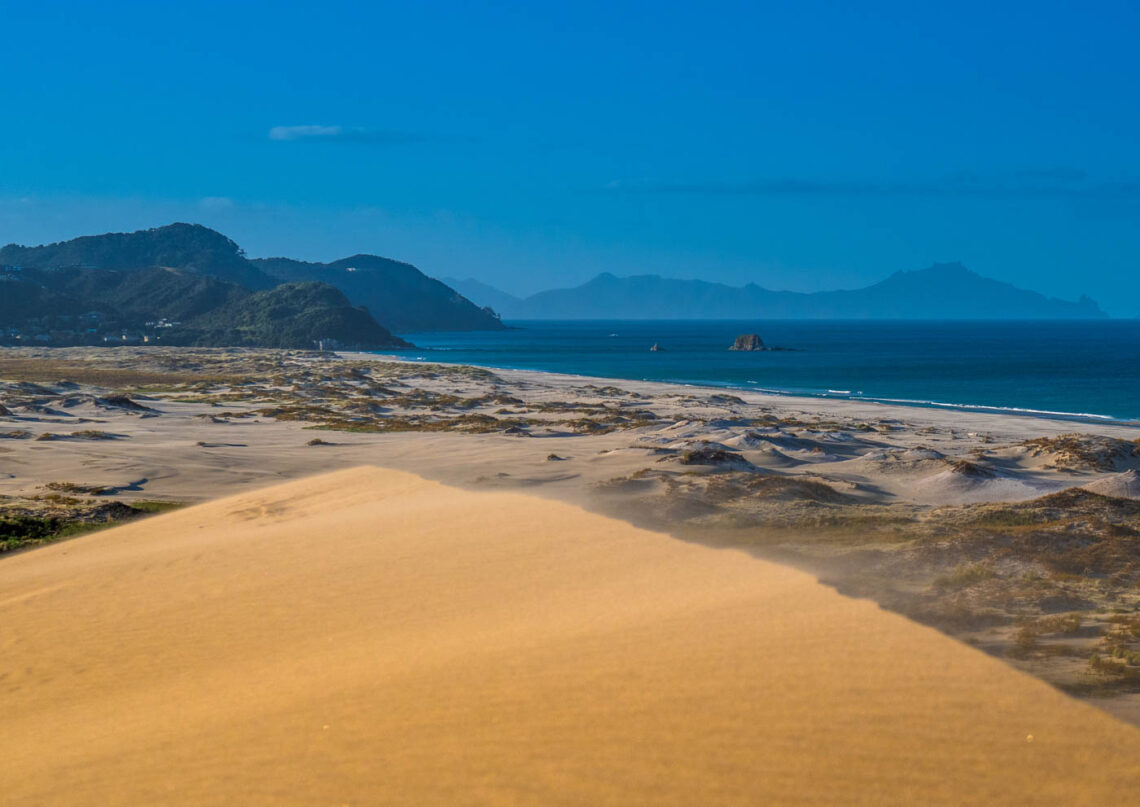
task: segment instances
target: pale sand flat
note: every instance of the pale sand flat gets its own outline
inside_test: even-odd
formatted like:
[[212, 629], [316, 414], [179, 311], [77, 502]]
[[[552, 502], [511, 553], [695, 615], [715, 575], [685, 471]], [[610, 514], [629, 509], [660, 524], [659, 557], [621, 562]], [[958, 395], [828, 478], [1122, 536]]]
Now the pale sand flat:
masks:
[[936, 632], [837, 594], [801, 573], [738, 553], [690, 545], [559, 503], [512, 493], [470, 493], [399, 472], [362, 468], [284, 484], [0, 560], [0, 802], [15, 804], [466, 804], [1116, 804], [1140, 787], [1140, 732]]

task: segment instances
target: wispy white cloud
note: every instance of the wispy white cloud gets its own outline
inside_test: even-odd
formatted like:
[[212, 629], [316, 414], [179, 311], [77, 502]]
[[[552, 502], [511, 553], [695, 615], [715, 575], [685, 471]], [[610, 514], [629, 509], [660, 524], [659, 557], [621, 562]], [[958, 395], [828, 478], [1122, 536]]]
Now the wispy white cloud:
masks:
[[270, 140], [282, 142], [346, 142], [383, 145], [418, 143], [454, 143], [473, 142], [473, 138], [429, 134], [337, 125], [305, 124], [307, 125], [274, 126], [267, 132]]
[[228, 209], [235, 206], [234, 200], [228, 197], [218, 196], [210, 196], [199, 199], [199, 204], [202, 208], [214, 210], [221, 209]]
[[275, 126], [270, 129], [268, 135], [270, 140], [283, 141], [313, 140], [326, 139], [336, 139], [342, 137], [345, 132], [345, 127], [334, 125], [293, 125], [291, 126]]

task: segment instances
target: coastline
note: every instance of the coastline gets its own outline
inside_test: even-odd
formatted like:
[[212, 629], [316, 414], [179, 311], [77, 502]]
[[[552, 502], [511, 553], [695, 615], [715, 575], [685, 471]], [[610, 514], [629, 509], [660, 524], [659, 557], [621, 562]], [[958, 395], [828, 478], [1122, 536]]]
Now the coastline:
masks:
[[349, 360], [364, 361], [375, 359], [411, 365], [439, 364], [457, 367], [473, 367], [495, 373], [507, 379], [522, 381], [533, 380], [568, 388], [584, 384], [603, 385], [619, 383], [624, 387], [650, 393], [662, 393], [681, 390], [713, 394], [731, 391], [750, 404], [778, 406], [782, 402], [801, 411], [816, 411], [827, 414], [848, 414], [859, 417], [915, 417], [915, 410], [955, 412], [988, 417], [1021, 418], [1029, 421], [1018, 425], [1028, 429], [1040, 422], [1059, 424], [1060, 428], [1070, 430], [1076, 425], [1140, 431], [1140, 419], [1122, 419], [1100, 414], [1045, 411], [1023, 408], [949, 403], [934, 401], [896, 399], [840, 394], [814, 394], [749, 386], [626, 378], [614, 376], [597, 376], [483, 364], [462, 363], [430, 359], [412, 359], [400, 354], [382, 351], [336, 351], [337, 355]]
[[[932, 322], [874, 321], [630, 321], [591, 322], [538, 321], [518, 323], [526, 329], [508, 334], [456, 333], [406, 335], [417, 349], [388, 351], [413, 360], [475, 365], [497, 369], [526, 370], [773, 392], [794, 397], [839, 398], [986, 411], [1014, 411], [1079, 420], [1140, 421], [1139, 394], [1134, 372], [1140, 330], [1130, 322], [1082, 323], [955, 321]], [[755, 353], [728, 351], [734, 336], [758, 330], [766, 343], [791, 349]], [[659, 342], [660, 353], [648, 349]]]

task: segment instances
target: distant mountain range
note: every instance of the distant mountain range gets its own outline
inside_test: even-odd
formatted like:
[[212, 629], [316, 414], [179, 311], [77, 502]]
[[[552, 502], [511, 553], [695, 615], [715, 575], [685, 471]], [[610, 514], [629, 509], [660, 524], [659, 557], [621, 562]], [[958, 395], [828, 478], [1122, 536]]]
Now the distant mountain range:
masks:
[[[0, 343], [90, 344], [111, 342], [121, 328], [123, 338], [171, 343], [256, 345], [279, 347], [313, 347], [317, 342], [359, 347], [393, 347], [407, 344], [390, 332], [487, 330], [504, 328], [494, 311], [480, 308], [443, 283], [428, 277], [412, 265], [372, 255], [359, 255], [325, 264], [278, 258], [251, 260], [230, 238], [200, 225], [178, 223], [149, 230], [82, 237], [54, 244], [30, 247], [11, 244], [0, 249], [0, 297]], [[69, 322], [79, 308], [102, 316], [93, 329]], [[162, 331], [145, 323], [166, 320]]]
[[434, 280], [410, 264], [373, 255], [356, 255], [324, 264], [281, 258], [250, 259], [230, 238], [200, 225], [176, 224], [149, 230], [84, 237], [44, 246], [9, 245], [0, 249], [0, 344], [114, 344], [141, 342], [307, 348], [318, 346], [382, 348], [408, 345], [392, 333], [503, 329], [499, 314], [511, 319], [744, 319], [804, 318], [869, 319], [1064, 319], [1105, 317], [1098, 304], [1083, 296], [1077, 303], [1055, 299], [980, 276], [955, 263], [898, 273], [863, 289], [806, 293], [768, 290], [754, 284], [739, 287], [699, 280], [678, 280], [649, 275], [620, 278], [605, 272], [579, 287], [544, 291], [522, 300], [476, 280]]
[[1096, 302], [1083, 295], [1078, 302], [1059, 300], [978, 275], [958, 263], [946, 263], [919, 270], [897, 272], [881, 282], [860, 289], [807, 293], [769, 290], [752, 283], [739, 288], [709, 281], [668, 279], [653, 274], [621, 278], [606, 272], [578, 287], [545, 291], [520, 299], [475, 280], [450, 280], [450, 284], [479, 304], [491, 305], [506, 319], [824, 319], [1086, 319], [1106, 317]]

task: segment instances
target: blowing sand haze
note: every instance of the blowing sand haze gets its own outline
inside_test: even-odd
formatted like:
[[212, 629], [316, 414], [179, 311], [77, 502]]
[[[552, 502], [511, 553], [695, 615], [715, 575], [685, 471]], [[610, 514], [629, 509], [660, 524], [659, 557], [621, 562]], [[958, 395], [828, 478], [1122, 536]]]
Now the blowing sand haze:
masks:
[[0, 778], [10, 804], [278, 803], [949, 804], [975, 803], [1102, 804], [1140, 787], [1140, 732], [931, 630], [825, 588], [802, 573], [731, 551], [687, 544], [565, 505], [514, 493], [461, 491], [402, 472], [359, 467], [224, 499], [8, 558], [0, 566], [4, 661]]

